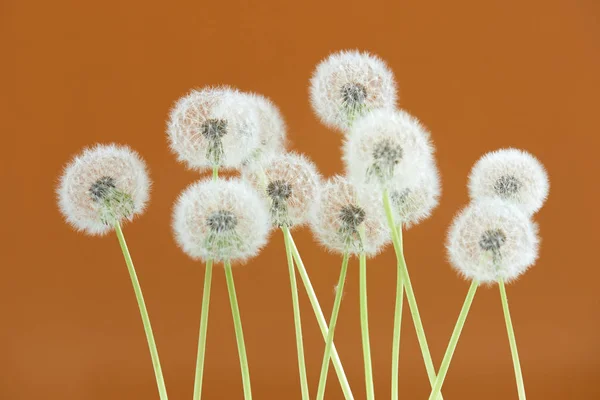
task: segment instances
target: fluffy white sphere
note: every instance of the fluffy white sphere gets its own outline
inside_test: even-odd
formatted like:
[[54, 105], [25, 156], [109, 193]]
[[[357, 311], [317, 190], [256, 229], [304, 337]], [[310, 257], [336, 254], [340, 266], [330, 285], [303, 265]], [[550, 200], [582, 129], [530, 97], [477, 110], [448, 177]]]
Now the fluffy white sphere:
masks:
[[471, 172], [468, 185], [471, 199], [477, 199], [489, 197], [498, 198], [508, 201], [520, 207], [526, 214], [531, 215], [538, 211], [544, 203], [548, 195], [549, 189], [549, 183], [547, 174], [542, 164], [531, 154], [521, 150], [510, 148], [495, 151], [485, 154], [474, 166]]
[[[324, 247], [332, 251], [340, 253], [348, 252], [352, 254], [357, 254], [363, 251], [369, 256], [373, 256], [380, 252], [390, 240], [390, 235], [382, 209], [380, 196], [371, 196], [363, 193], [359, 194], [354, 186], [346, 179], [340, 176], [335, 176], [327, 181], [322, 187], [316, 200], [311, 209], [310, 225], [316, 237]], [[364, 228], [364, 238], [360, 233]]]
[[484, 199], [471, 204], [458, 214], [450, 228], [447, 241], [447, 248], [450, 261], [453, 266], [460, 274], [469, 279], [474, 279], [483, 283], [492, 283], [497, 281], [501, 278], [507, 282], [515, 279], [527, 270], [537, 259], [539, 241], [537, 233], [537, 226], [516, 206], [498, 199]]
[[438, 170], [433, 160], [430, 161], [421, 170], [417, 178], [413, 181], [406, 182], [398, 180], [392, 183], [389, 194], [396, 223], [402, 223], [402, 227], [406, 229], [419, 223], [430, 216], [432, 212], [438, 204], [441, 191], [441, 185]]
[[286, 143], [286, 126], [283, 118], [277, 106], [271, 102], [268, 98], [258, 94], [244, 93], [248, 100], [255, 108], [257, 113], [259, 124], [259, 146], [251, 155], [249, 162], [255, 161], [263, 158], [267, 158], [284, 152]]
[[421, 169], [430, 162], [434, 150], [430, 140], [430, 134], [416, 119], [406, 112], [398, 110], [376, 110], [358, 119], [351, 129], [343, 148], [343, 155], [348, 177], [354, 185], [377, 185], [382, 190], [396, 181], [410, 183], [417, 179]]
[[206, 179], [197, 182], [188, 187], [180, 196], [175, 205], [173, 213], [173, 228], [177, 242], [184, 252], [194, 259], [222, 261], [226, 260], [237, 261], [243, 261], [256, 255], [267, 242], [271, 225], [267, 205], [254, 189], [244, 182], [238, 179], [225, 180], [221, 179], [215, 181]]
[[315, 198], [321, 179], [314, 164], [302, 155], [294, 153], [288, 153], [272, 157], [262, 163], [252, 165], [243, 169], [243, 178], [259, 191], [270, 205], [271, 220], [274, 226], [287, 226], [291, 228], [305, 224], [308, 219], [309, 209]]
[[86, 149], [67, 164], [57, 189], [58, 202], [62, 213], [66, 220], [70, 224], [77, 230], [92, 235], [102, 235], [112, 230], [115, 223], [120, 223], [125, 220], [132, 220], [135, 215], [142, 213], [149, 198], [150, 182], [145, 164], [138, 154], [128, 147], [111, 144], [107, 145], [98, 145]]
[[342, 51], [331, 55], [317, 66], [310, 83], [310, 98], [313, 109], [324, 124], [330, 127], [345, 131], [349, 128], [357, 117], [369, 111], [381, 108], [395, 108], [397, 95], [396, 83], [392, 72], [380, 58], [365, 52], [351, 51]]
[[211, 168], [215, 166], [222, 168], [239, 168], [245, 160], [249, 158], [259, 145], [259, 132], [260, 124], [255, 102], [245, 95], [235, 90], [225, 87], [218, 87], [194, 90], [177, 101], [171, 111], [167, 129], [168, 138], [171, 149], [177, 156], [179, 161], [185, 162], [192, 169]]

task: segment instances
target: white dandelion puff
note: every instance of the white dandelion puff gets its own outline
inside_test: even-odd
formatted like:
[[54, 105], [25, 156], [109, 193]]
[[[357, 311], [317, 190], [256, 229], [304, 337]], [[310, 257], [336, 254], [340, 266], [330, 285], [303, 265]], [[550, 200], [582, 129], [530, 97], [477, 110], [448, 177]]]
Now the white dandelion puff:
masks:
[[353, 126], [344, 145], [343, 154], [348, 177], [356, 186], [369, 185], [378, 185], [382, 190], [394, 182], [412, 183], [419, 175], [419, 169], [431, 160], [433, 151], [429, 133], [416, 118], [403, 111], [393, 110], [376, 110], [360, 118]]
[[110, 145], [98, 145], [86, 149], [67, 164], [57, 188], [58, 203], [65, 220], [77, 230], [92, 235], [104, 235], [113, 229], [115, 223], [120, 223], [126, 220], [132, 220], [134, 216], [142, 213], [149, 198], [150, 182], [145, 163], [136, 152], [126, 146]]
[[407, 183], [402, 181], [397, 181], [393, 183], [389, 193], [395, 220], [398, 223], [402, 223], [403, 228], [407, 229], [419, 223], [429, 217], [438, 204], [441, 191], [441, 186], [440, 179], [437, 167], [433, 160], [425, 165], [420, 172], [418, 177], [412, 182]]
[[323, 184], [318, 196], [311, 209], [310, 224], [315, 235], [322, 245], [334, 252], [357, 254], [363, 251], [369, 256], [373, 256], [380, 252], [390, 239], [390, 235], [380, 204], [380, 195], [359, 194], [356, 189], [347, 179], [340, 176], [335, 176]]
[[315, 165], [304, 156], [294, 153], [288, 153], [273, 157], [261, 163], [243, 169], [243, 178], [259, 191], [269, 203], [271, 220], [274, 226], [280, 226], [297, 227], [307, 222], [309, 209], [316, 195], [321, 180]]
[[547, 174], [542, 164], [533, 156], [529, 153], [518, 149], [509, 148], [495, 151], [485, 154], [474, 166], [471, 172], [468, 185], [471, 199], [477, 199], [491, 197], [499, 198], [510, 202], [520, 207], [526, 214], [531, 215], [538, 211], [544, 203], [548, 195], [549, 189], [549, 183]]
[[259, 145], [250, 156], [249, 162], [255, 161], [262, 158], [267, 158], [284, 152], [286, 144], [286, 126], [283, 118], [279, 110], [275, 104], [267, 98], [259, 94], [243, 93], [255, 108], [257, 113], [259, 124], [259, 129], [258, 133], [259, 139]]
[[189, 186], [180, 196], [175, 205], [173, 213], [173, 228], [177, 242], [184, 252], [194, 259], [222, 261], [243, 261], [256, 255], [266, 243], [270, 229], [270, 223], [267, 205], [254, 189], [244, 182], [238, 179], [225, 180], [221, 179], [214, 181], [206, 178]]
[[317, 66], [310, 83], [310, 98], [313, 109], [324, 124], [330, 127], [345, 131], [350, 127], [356, 118], [369, 111], [382, 108], [395, 109], [397, 93], [395, 80], [392, 72], [381, 59], [366, 52], [350, 51], [342, 51], [331, 55]]
[[216, 167], [225, 168], [239, 168], [242, 164], [259, 146], [259, 138], [258, 134], [260, 125], [255, 104], [249, 97], [236, 90], [225, 87], [218, 87], [199, 90], [193, 90], [185, 96], [179, 99], [171, 110], [167, 130], [170, 147], [177, 156], [179, 161], [185, 162], [190, 169], [200, 169]]
[[539, 242], [537, 231], [537, 225], [533, 222], [516, 206], [498, 199], [484, 199], [471, 204], [458, 214], [450, 227], [447, 242], [447, 249], [450, 261], [453, 266], [460, 274], [469, 279], [474, 279], [483, 283], [492, 283], [502, 279], [506, 281], [514, 280], [527, 270], [537, 259]]

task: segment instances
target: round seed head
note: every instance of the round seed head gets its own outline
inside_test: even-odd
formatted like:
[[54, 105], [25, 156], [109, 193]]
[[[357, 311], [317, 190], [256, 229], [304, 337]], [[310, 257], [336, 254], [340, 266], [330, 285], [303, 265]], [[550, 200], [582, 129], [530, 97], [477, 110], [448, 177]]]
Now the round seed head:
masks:
[[185, 253], [194, 259], [222, 261], [226, 260], [237, 261], [243, 261], [256, 255], [266, 243], [270, 229], [268, 209], [264, 201], [259, 197], [258, 193], [244, 182], [238, 179], [212, 181], [207, 179], [196, 182], [187, 188], [180, 196], [175, 205], [173, 215], [173, 225], [176, 241]]
[[450, 261], [455, 269], [462, 275], [468, 279], [474, 279], [483, 283], [492, 283], [502, 279], [506, 281], [514, 280], [527, 270], [537, 259], [539, 241], [537, 233], [537, 226], [515, 205], [501, 200], [488, 198], [474, 202], [458, 214], [450, 228], [447, 243], [447, 248]]
[[254, 105], [258, 116], [259, 126], [258, 137], [259, 135], [259, 145], [250, 156], [246, 163], [251, 163], [261, 159], [268, 158], [285, 152], [286, 138], [286, 126], [283, 118], [278, 108], [267, 98], [258, 94], [244, 93], [250, 103]]
[[352, 125], [355, 119], [369, 111], [382, 108], [394, 109], [396, 102], [396, 85], [393, 74], [384, 62], [377, 57], [366, 52], [350, 51], [342, 51], [331, 55], [317, 66], [310, 83], [310, 96], [313, 109], [324, 124], [330, 127], [345, 131]]
[[172, 150], [177, 156], [179, 161], [185, 162], [190, 169], [202, 169], [217, 166], [221, 168], [239, 168], [245, 160], [260, 146], [259, 137], [260, 121], [255, 100], [249, 96], [227, 87], [218, 87], [199, 90], [193, 90], [188, 94], [178, 100], [171, 111], [167, 129], [169, 143]]
[[341, 253], [348, 252], [352, 254], [357, 254], [363, 251], [369, 256], [373, 256], [380, 252], [389, 241], [390, 237], [382, 210], [380, 196], [375, 197], [365, 193], [359, 193], [349, 181], [342, 177], [337, 176], [328, 180], [322, 187], [312, 208], [310, 221], [313, 232], [322, 245], [334, 252]]
[[65, 220], [77, 230], [92, 235], [104, 235], [113, 229], [115, 223], [121, 223], [126, 220], [132, 220], [134, 216], [142, 213], [148, 200], [150, 187], [150, 182], [145, 164], [138, 154], [126, 146], [111, 145], [98, 145], [85, 149], [68, 163], [62, 175], [57, 189], [58, 203]]
[[416, 119], [405, 112], [393, 110], [376, 110], [362, 117], [356, 121], [349, 133], [343, 149], [343, 155], [349, 179], [357, 186], [368, 185], [375, 185], [382, 189], [392, 186], [396, 182], [413, 183], [420, 174], [419, 170], [432, 159], [433, 149], [428, 131]]
[[287, 226], [291, 228], [302, 225], [307, 222], [309, 209], [316, 195], [321, 179], [314, 164], [305, 157], [295, 153], [286, 153], [269, 158], [260, 163], [253, 164], [243, 169], [243, 178], [253, 186], [266, 200], [270, 206], [271, 223], [275, 226]]
[[516, 204], [525, 214], [532, 215], [540, 209], [548, 196], [549, 188], [548, 176], [542, 164], [532, 155], [524, 151], [516, 149], [503, 149], [485, 154], [474, 166], [469, 177], [469, 190], [471, 199], [492, 198], [498, 198]]

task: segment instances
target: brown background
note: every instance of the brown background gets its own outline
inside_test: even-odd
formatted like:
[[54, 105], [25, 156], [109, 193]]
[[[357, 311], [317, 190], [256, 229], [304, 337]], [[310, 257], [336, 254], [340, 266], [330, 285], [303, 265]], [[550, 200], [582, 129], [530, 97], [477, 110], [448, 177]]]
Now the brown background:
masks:
[[[169, 226], [173, 199], [198, 176], [177, 163], [165, 144], [165, 121], [170, 105], [190, 88], [223, 83], [266, 94], [279, 105], [289, 124], [291, 147], [312, 157], [326, 177], [341, 171], [340, 136], [320, 125], [310, 110], [307, 93], [308, 80], [316, 63], [334, 50], [357, 48], [372, 51], [388, 61], [399, 81], [401, 106], [421, 119], [432, 132], [443, 177], [444, 198], [432, 218], [406, 234], [407, 256], [435, 364], [439, 365], [468, 286], [447, 265], [443, 247], [445, 232], [455, 212], [467, 203], [466, 178], [472, 164], [486, 151], [512, 145], [532, 151], [547, 166], [551, 180], [550, 200], [537, 216], [543, 240], [540, 263], [508, 289], [529, 399], [600, 399], [600, 320], [598, 286], [598, 116], [600, 81], [600, 6], [596, 0], [484, 1], [431, 1], [241, 2], [105, 2], [4, 0], [0, 2], [2, 169], [2, 238], [0, 290], [0, 399], [158, 399], [151, 365], [130, 282], [114, 235], [99, 239], [76, 234], [62, 221], [52, 194], [63, 164], [82, 147], [97, 142], [128, 143], [147, 159], [155, 185], [148, 213], [125, 229], [150, 310], [171, 399], [191, 398], [203, 273], [203, 266], [188, 259], [174, 244]], [[275, 234], [268, 248], [247, 266], [235, 270], [250, 363], [255, 399], [300, 399], [291, 306], [282, 238]], [[515, 399], [516, 393], [510, 353], [497, 289], [485, 288], [478, 293], [444, 387], [445, 399]], [[205, 399], [242, 399], [238, 360], [223, 273], [216, 269], [210, 318], [205, 389]], [[395, 277], [394, 252], [390, 249], [369, 264], [371, 335], [377, 395], [383, 399], [389, 397], [391, 340]], [[357, 400], [365, 398], [358, 312], [356, 262], [352, 263], [336, 339]], [[306, 228], [295, 235], [327, 316], [330, 312], [340, 259], [319, 249]], [[428, 383], [409, 314], [404, 315], [400, 383], [403, 399], [427, 399]], [[316, 391], [323, 344], [306, 297], [301, 293], [311, 393]], [[327, 398], [343, 398], [332, 372]]]

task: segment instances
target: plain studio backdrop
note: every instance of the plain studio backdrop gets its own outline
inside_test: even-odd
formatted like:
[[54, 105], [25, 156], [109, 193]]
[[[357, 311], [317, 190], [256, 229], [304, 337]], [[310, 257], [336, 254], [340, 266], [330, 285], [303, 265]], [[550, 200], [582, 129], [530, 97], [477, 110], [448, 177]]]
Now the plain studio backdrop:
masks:
[[[62, 221], [53, 192], [64, 164], [83, 147], [98, 142], [128, 143], [147, 160], [154, 184], [148, 211], [125, 229], [152, 321], [171, 399], [191, 399], [204, 269], [176, 247], [170, 225], [172, 204], [182, 190], [200, 176], [178, 163], [167, 147], [165, 123], [171, 104], [191, 88], [222, 83], [266, 95], [279, 106], [288, 123], [290, 148], [312, 157], [325, 177], [342, 172], [340, 134], [324, 128], [313, 114], [308, 101], [308, 82], [315, 65], [331, 52], [346, 49], [368, 50], [382, 57], [394, 71], [399, 87], [400, 106], [420, 119], [432, 133], [443, 181], [442, 201], [430, 219], [405, 233], [406, 255], [434, 362], [438, 368], [468, 287], [447, 264], [444, 246], [445, 234], [454, 214], [468, 202], [466, 180], [472, 164], [485, 152], [508, 146], [527, 149], [546, 165], [551, 181], [550, 198], [535, 218], [540, 226], [542, 245], [539, 262], [507, 290], [529, 399], [600, 399], [600, 332], [598, 246], [598, 170], [600, 66], [600, 5], [596, 0], [482, 1], [267, 1], [106, 2], [1, 0], [0, 4], [0, 79], [2, 248], [0, 252], [0, 399], [158, 399], [157, 391], [140, 315], [115, 235], [94, 239], [75, 232]], [[283, 239], [276, 231], [267, 248], [247, 265], [234, 268], [255, 399], [300, 399], [291, 299]], [[517, 399], [517, 393], [498, 287], [481, 287], [476, 297], [443, 389], [445, 399]], [[204, 384], [205, 399], [242, 399], [242, 388], [231, 315], [222, 268], [214, 271]], [[378, 398], [389, 397], [396, 263], [391, 247], [368, 265], [369, 309], [375, 385]], [[357, 400], [365, 398], [358, 306], [358, 262], [352, 260], [335, 340]], [[308, 228], [293, 232], [327, 317], [330, 313], [341, 257], [328, 254], [315, 243]], [[400, 388], [403, 399], [426, 399], [430, 388], [410, 317], [405, 307], [401, 349]], [[304, 290], [300, 294], [310, 389], [315, 394], [324, 344]], [[341, 390], [331, 367], [327, 399], [342, 399]]]

